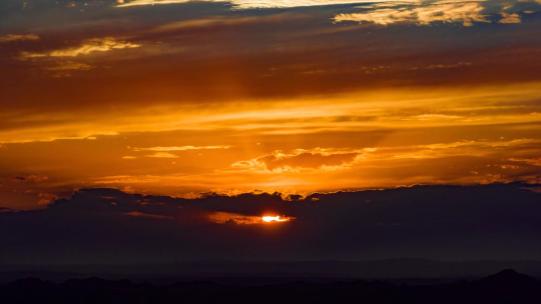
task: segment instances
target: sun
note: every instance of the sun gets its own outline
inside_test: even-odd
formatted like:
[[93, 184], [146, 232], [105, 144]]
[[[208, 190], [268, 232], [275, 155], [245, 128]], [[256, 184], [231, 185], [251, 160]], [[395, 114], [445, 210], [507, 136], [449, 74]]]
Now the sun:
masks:
[[293, 218], [278, 216], [265, 215], [267, 216], [262, 216], [261, 220], [265, 223], [270, 223], [287, 222], [289, 221]]

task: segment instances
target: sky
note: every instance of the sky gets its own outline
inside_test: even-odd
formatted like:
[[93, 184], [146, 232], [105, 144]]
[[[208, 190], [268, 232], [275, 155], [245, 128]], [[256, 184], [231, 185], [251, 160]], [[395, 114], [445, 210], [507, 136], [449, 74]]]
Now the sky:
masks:
[[[0, 206], [9, 210], [40, 210], [56, 204], [59, 199], [73, 197], [80, 189], [107, 188], [137, 195], [159, 195], [178, 198], [197, 198], [206, 193], [233, 195], [264, 192], [302, 195], [418, 185], [469, 185], [516, 182], [539, 184], [541, 173], [541, 30], [541, 0], [471, 1], [240, 0], [223, 1], [153, 0], [90, 0], [86, 1], [46, 0], [1, 0], [0, 9]], [[230, 221], [230, 214], [216, 213], [212, 219]]]

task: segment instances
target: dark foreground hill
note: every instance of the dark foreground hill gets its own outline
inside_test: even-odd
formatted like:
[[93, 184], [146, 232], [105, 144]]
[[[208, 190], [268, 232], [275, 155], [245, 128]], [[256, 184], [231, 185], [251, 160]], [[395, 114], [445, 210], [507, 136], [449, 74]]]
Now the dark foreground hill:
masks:
[[62, 283], [54, 283], [33, 278], [22, 279], [0, 286], [1, 303], [68, 303], [72, 304], [81, 303], [128, 303], [132, 304], [143, 303], [265, 303], [397, 303], [462, 303], [541, 303], [541, 282], [534, 278], [509, 270], [505, 270], [494, 275], [481, 279], [429, 285], [402, 284], [384, 281], [305, 281], [285, 282], [263, 285], [253, 284], [248, 280], [241, 284], [228, 284], [205, 281], [176, 283], [165, 285], [154, 285], [147, 283], [136, 283], [126, 280], [113, 281], [94, 278], [68, 280]]

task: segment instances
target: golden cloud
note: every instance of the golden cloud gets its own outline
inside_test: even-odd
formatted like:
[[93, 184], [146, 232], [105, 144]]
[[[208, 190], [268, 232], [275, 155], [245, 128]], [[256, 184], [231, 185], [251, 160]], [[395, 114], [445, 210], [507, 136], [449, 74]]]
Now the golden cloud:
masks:
[[0, 36], [0, 43], [5, 43], [21, 41], [35, 41], [40, 39], [39, 35], [33, 34], [8, 34], [6, 35]]
[[233, 168], [261, 171], [276, 172], [297, 171], [300, 169], [316, 169], [338, 167], [342, 167], [352, 162], [355, 158], [363, 150], [345, 150], [316, 148], [311, 150], [301, 149], [297, 149], [289, 153], [285, 153], [281, 151], [274, 151], [273, 153], [255, 158], [250, 160], [236, 162], [232, 164]]
[[60, 57], [76, 57], [89, 55], [95, 53], [108, 52], [114, 50], [138, 48], [142, 45], [131, 42], [121, 40], [111, 37], [106, 37], [104, 38], [99, 38], [87, 40], [78, 46], [44, 52], [21, 52], [20, 58], [24, 60], [30, 59], [51, 57], [55, 58]]
[[385, 5], [374, 5], [362, 12], [356, 13], [347, 13], [339, 14], [333, 18], [335, 22], [357, 22], [362, 23], [364, 22], [382, 25], [388, 25], [398, 23], [411, 23], [419, 25], [428, 25], [434, 23], [461, 23], [465, 26], [471, 26], [475, 23], [480, 22], [489, 22], [483, 13], [484, 7], [479, 1], [463, 1], [451, 2], [447, 1], [423, 2], [419, 2], [415, 4], [404, 5], [404, 3], [399, 2], [395, 5], [383, 4]]
[[502, 17], [498, 22], [502, 24], [516, 24], [521, 23], [521, 18], [519, 14], [517, 13], [510, 13], [502, 12], [501, 15]]
[[[331, 5], [350, 4], [370, 2], [375, 2], [368, 0], [278, 0], [233, 0], [229, 1], [217, 0], [203, 0], [203, 2], [230, 2], [235, 8], [240, 9], [269, 8], [285, 8], [298, 7], [321, 6]], [[192, 2], [194, 0], [123, 0], [121, 1], [117, 1], [117, 7], [129, 7], [140, 6], [157, 5], [178, 4]], [[381, 0], [377, 2], [387, 2]], [[394, 0], [386, 0], [390, 2]]]

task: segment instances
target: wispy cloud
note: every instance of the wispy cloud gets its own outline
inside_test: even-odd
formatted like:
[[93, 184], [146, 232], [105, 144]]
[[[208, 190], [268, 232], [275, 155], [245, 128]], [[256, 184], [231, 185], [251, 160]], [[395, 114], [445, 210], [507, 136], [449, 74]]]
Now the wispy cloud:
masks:
[[43, 52], [22, 52], [20, 58], [23, 59], [45, 58], [50, 57], [56, 58], [69, 57], [76, 57], [90, 55], [94, 53], [100, 53], [123, 49], [139, 48], [142, 45], [135, 43], [118, 39], [111, 37], [107, 37], [103, 38], [98, 38], [86, 40], [82, 44], [77, 46]]
[[[217, 0], [203, 0], [203, 2], [230, 2], [235, 8], [240, 9], [267, 8], [284, 8], [297, 7], [320, 6], [332, 5], [349, 4], [372, 2], [375, 1], [365, 0], [233, 0], [229, 1]], [[157, 5], [176, 4], [192, 2], [194, 0], [117, 0], [117, 7], [129, 7], [140, 6]], [[381, 0], [377, 2], [387, 2]], [[389, 1], [393, 0], [386, 0]]]
[[67, 77], [71, 76], [73, 72], [80, 71], [88, 71], [94, 68], [93, 66], [85, 63], [76, 62], [72, 61], [63, 61], [51, 66], [45, 67], [45, 70], [52, 72], [52, 76], [57, 77]]
[[131, 0], [133, 1], [127, 0], [117, 0], [117, 7], [129, 7], [140, 6], [157, 5], [176, 4], [183, 3], [187, 3], [191, 1], [189, 0]]
[[[199, 151], [206, 150], [217, 150], [228, 149], [232, 147], [228, 145], [220, 145], [198, 146], [187, 145], [185, 146], [161, 146], [141, 148], [139, 147], [130, 147], [131, 150], [135, 152], [155, 152], [151, 154], [144, 155], [144, 157], [169, 159], [178, 158], [179, 156], [173, 152]], [[123, 159], [135, 159], [135, 156], [124, 156]]]
[[152, 154], [146, 155], [145, 156], [145, 157], [156, 158], [177, 158], [179, 157], [175, 154], [167, 152], [157, 152]]
[[438, 22], [445, 23], [460, 23], [466, 26], [471, 26], [475, 23], [482, 22], [489, 22], [487, 18], [484, 14], [484, 6], [478, 1], [461, 1], [453, 2], [441, 1], [429, 2], [416, 1], [418, 3], [408, 4], [401, 2], [387, 4], [373, 5], [357, 13], [347, 13], [339, 14], [333, 18], [335, 22], [346, 22], [344, 21], [364, 23], [362, 22], [384, 25], [388, 25], [398, 23], [411, 23], [421, 25], [427, 25]]
[[33, 34], [6, 34], [8, 35], [4, 35], [0, 36], [0, 43], [5, 43], [21, 41], [35, 41], [40, 39], [39, 35]]
[[164, 215], [148, 213], [135, 210], [136, 211], [132, 211], [125, 213], [125, 215], [131, 217], [148, 219], [161, 220], [171, 220], [175, 218], [173, 217]]
[[[242, 133], [269, 135], [284, 135], [316, 133], [326, 131], [343, 132], [364, 129], [398, 129], [485, 125], [520, 123], [535, 123], [541, 120], [539, 105], [535, 102], [539, 95], [540, 83], [494, 87], [490, 86], [465, 91], [460, 89], [400, 90], [357, 93], [327, 98], [315, 98], [295, 101], [287, 100], [276, 100], [266, 103], [264, 108], [259, 103], [242, 102], [236, 103], [234, 107], [217, 103], [210, 113], [201, 108], [178, 105], [163, 107], [144, 107], [138, 108], [120, 107], [116, 110], [100, 113], [76, 111], [77, 117], [58, 112], [47, 114], [48, 119], [43, 119], [43, 115], [27, 115], [21, 123], [21, 117], [16, 111], [6, 112], [4, 122], [17, 127], [0, 130], [0, 142], [5, 143], [37, 141], [49, 141], [57, 139], [74, 138], [85, 139], [91, 136], [102, 135], [115, 135], [128, 132], [160, 132], [176, 130], [213, 131], [228, 129], [237, 134]], [[227, 147], [219, 145], [198, 146], [194, 145], [169, 146], [161, 147], [135, 147], [135, 149], [147, 149], [152, 148], [157, 152], [166, 152], [223, 149]]]
[[136, 147], [130, 148], [134, 151], [149, 151], [162, 152], [185, 151], [208, 150], [211, 150], [228, 149], [232, 147], [229, 145], [217, 145], [199, 146], [187, 145], [185, 146], [167, 146], [147, 147], [143, 148], [139, 147]]
[[257, 24], [271, 24], [307, 18], [308, 15], [287, 13], [282, 13], [278, 14], [275, 14], [264, 16], [217, 16], [170, 22], [165, 24], [160, 25], [150, 30], [151, 33], [158, 33], [173, 32], [181, 30], [193, 30], [214, 27], [223, 28], [229, 26], [247, 26]]

